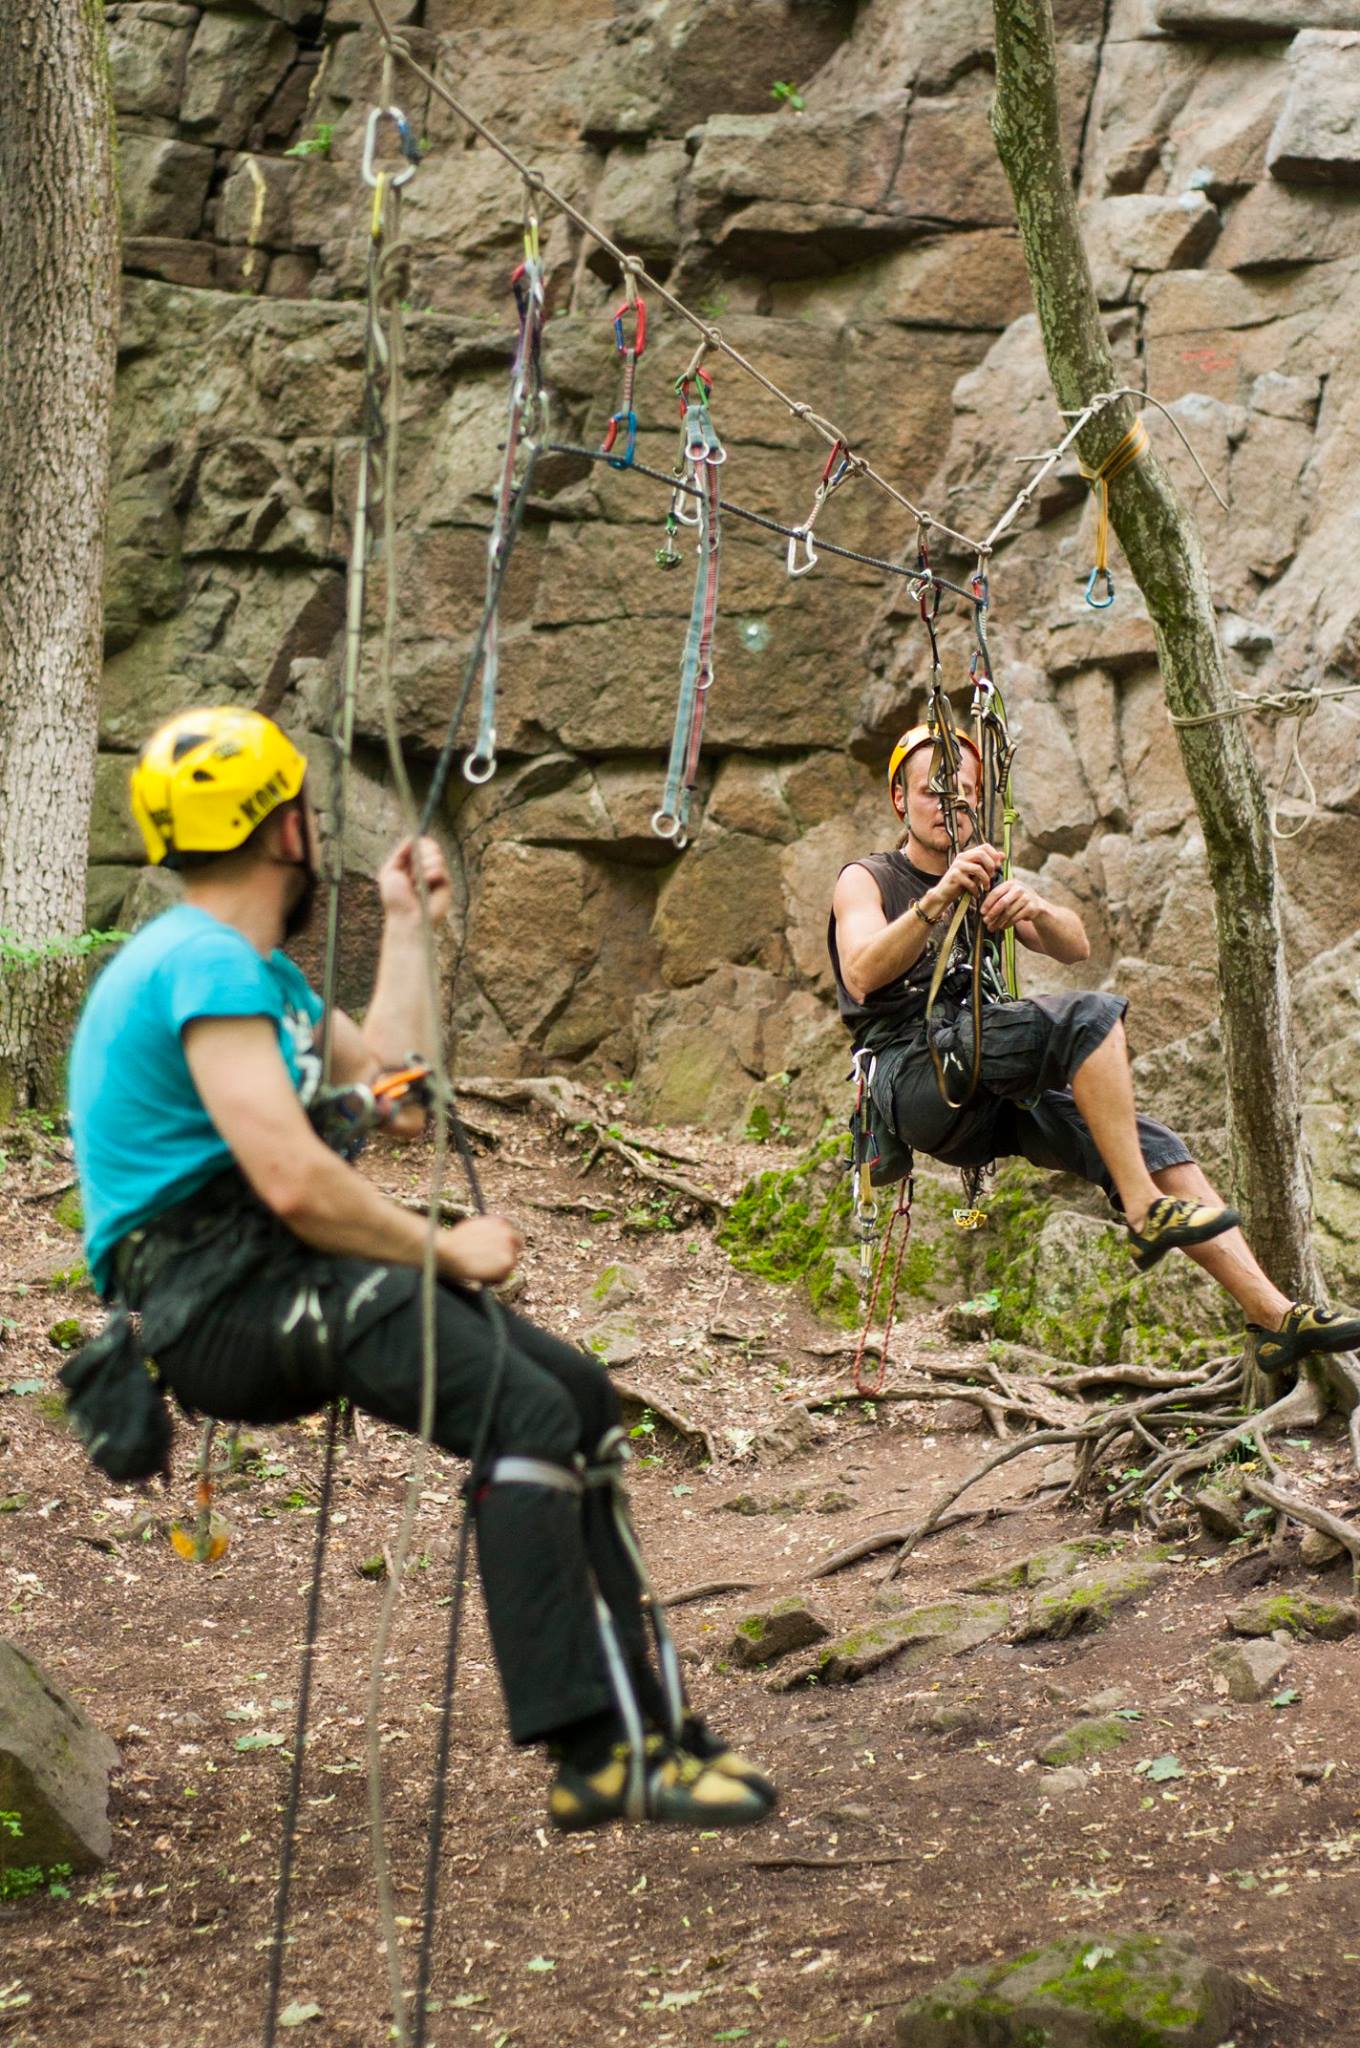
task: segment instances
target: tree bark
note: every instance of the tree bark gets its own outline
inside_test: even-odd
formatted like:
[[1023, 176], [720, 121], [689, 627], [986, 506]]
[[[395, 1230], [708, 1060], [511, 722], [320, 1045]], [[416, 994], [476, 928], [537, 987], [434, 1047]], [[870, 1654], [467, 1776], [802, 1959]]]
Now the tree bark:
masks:
[[65, 1033], [83, 976], [68, 942], [82, 930], [97, 733], [103, 543], [117, 328], [120, 244], [111, 98], [101, 0], [3, 0], [0, 10], [0, 416], [0, 934], [0, 1113], [58, 1097]]
[[[1276, 1284], [1294, 1297], [1317, 1296], [1319, 1276], [1311, 1241], [1311, 1189], [1282, 936], [1277, 872], [1262, 781], [1240, 717], [1228, 716], [1199, 727], [1176, 729], [1181, 755], [1203, 832], [1214, 902], [1233, 1182], [1254, 1247]], [[1077, 410], [1118, 384], [1088, 264], [1060, 133], [1055, 35], [1050, 0], [995, 0], [997, 78], [991, 127], [1013, 193], [1051, 378], [1060, 407]], [[1218, 636], [1210, 583], [1197, 530], [1151, 449], [1110, 484], [1111, 520], [1153, 622], [1167, 707], [1177, 716], [1232, 711], [1234, 701]], [[1125, 398], [1096, 415], [1077, 440], [1085, 467], [1094, 471], [1132, 425], [1135, 407]]]

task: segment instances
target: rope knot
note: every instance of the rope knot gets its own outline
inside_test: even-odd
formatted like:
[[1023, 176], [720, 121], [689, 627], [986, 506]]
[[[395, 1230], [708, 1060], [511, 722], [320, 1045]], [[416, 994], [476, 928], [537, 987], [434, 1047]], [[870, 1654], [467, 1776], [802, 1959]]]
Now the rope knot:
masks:
[[378, 263], [375, 295], [377, 303], [382, 310], [389, 312], [399, 307], [410, 296], [411, 280], [412, 244], [403, 241], [392, 244], [383, 250]]

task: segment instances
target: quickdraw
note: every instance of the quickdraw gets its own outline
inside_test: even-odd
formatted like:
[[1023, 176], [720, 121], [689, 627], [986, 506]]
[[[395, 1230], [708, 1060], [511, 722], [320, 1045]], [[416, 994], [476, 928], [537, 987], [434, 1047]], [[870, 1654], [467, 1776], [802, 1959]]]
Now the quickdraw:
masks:
[[681, 453], [677, 467], [684, 482], [698, 487], [694, 516], [688, 514], [689, 493], [676, 492], [669, 515], [679, 525], [696, 525], [698, 565], [666, 777], [660, 808], [652, 816], [651, 827], [656, 836], [671, 840], [679, 851], [686, 845], [690, 801], [697, 783], [701, 741], [708, 694], [713, 680], [713, 637], [718, 605], [721, 527], [718, 471], [726, 456], [710, 413], [711, 380], [697, 363], [675, 384], [682, 411]]
[[[962, 795], [959, 774], [960, 746], [938, 665], [932, 675], [927, 720], [936, 739], [928, 788], [942, 800], [952, 862], [960, 851], [959, 812], [970, 820], [972, 842], [1001, 843], [1003, 879], [1010, 875], [1013, 826], [1017, 817], [1011, 797], [1011, 769], [1016, 748], [1009, 738], [1002, 697], [994, 682], [985, 628], [990, 586], [981, 563], [971, 581], [976, 644], [970, 670], [975, 741], [982, 764], [982, 784], [976, 809]], [[959, 899], [938, 949], [927, 997], [926, 1032], [937, 1083], [950, 1109], [963, 1110], [976, 1093], [981, 1078], [982, 1016], [990, 952], [988, 934], [978, 905], [967, 894]], [[952, 1091], [932, 1028], [936, 1004], [961, 936], [970, 955], [970, 1011], [972, 1026], [972, 1048], [966, 1083], [957, 1098]], [[1002, 940], [1002, 977], [993, 994], [1017, 995], [1018, 981], [1014, 932], [1009, 930]]]
[[[637, 293], [631, 268], [626, 274], [628, 296], [612, 317], [616, 352], [623, 360], [623, 380], [620, 408], [610, 416], [601, 449], [613, 468], [626, 469], [632, 465], [636, 450], [638, 427], [635, 400], [637, 366], [645, 351], [647, 334], [647, 313], [645, 300]], [[625, 434], [622, 456], [613, 454], [621, 428]], [[626, 334], [625, 323], [632, 318], [632, 335]]]
[[531, 188], [526, 190], [522, 260], [510, 279], [519, 318], [519, 332], [512, 364], [504, 459], [496, 507], [489, 535], [485, 628], [482, 645], [482, 681], [479, 720], [474, 746], [462, 764], [467, 781], [478, 785], [490, 780], [496, 769], [496, 706], [499, 665], [499, 598], [509, 554], [519, 529], [546, 428], [546, 410], [541, 373], [541, 342], [545, 308], [545, 287], [540, 253], [539, 222]]
[[[1081, 470], [1082, 477], [1094, 486], [1097, 496], [1097, 519], [1094, 562], [1085, 587], [1084, 601], [1091, 609], [1111, 608], [1115, 600], [1115, 586], [1108, 564], [1109, 518], [1109, 483], [1138, 461], [1150, 446], [1147, 430], [1140, 416], [1094, 471]], [[1094, 593], [1102, 580], [1105, 594], [1099, 597]]]
[[[817, 487], [812, 507], [805, 522], [789, 535], [786, 552], [786, 568], [788, 576], [795, 578], [808, 574], [817, 566], [818, 557], [813, 546], [815, 525], [825, 504], [846, 479], [860, 466], [858, 458], [852, 456], [844, 440], [837, 438], [828, 456]], [[797, 558], [801, 546], [803, 560]]]

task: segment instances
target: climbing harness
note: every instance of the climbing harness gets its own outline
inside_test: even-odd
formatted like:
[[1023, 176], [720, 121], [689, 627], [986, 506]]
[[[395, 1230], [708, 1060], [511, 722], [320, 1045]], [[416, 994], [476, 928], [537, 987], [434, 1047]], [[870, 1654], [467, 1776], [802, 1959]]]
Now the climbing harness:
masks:
[[[1081, 468], [1082, 477], [1094, 486], [1097, 497], [1097, 520], [1095, 546], [1095, 561], [1086, 584], [1084, 600], [1091, 609], [1104, 610], [1115, 602], [1115, 587], [1108, 563], [1109, 521], [1109, 484], [1140, 459], [1149, 447], [1149, 436], [1140, 416], [1094, 471]], [[1097, 585], [1103, 581], [1104, 596], [1096, 596]]]
[[489, 536], [480, 715], [474, 746], [463, 762], [463, 776], [474, 785], [490, 780], [496, 769], [496, 710], [499, 669], [499, 597], [511, 548], [520, 526], [547, 420], [541, 372], [541, 343], [546, 294], [540, 252], [538, 215], [532, 190], [526, 186], [523, 237], [524, 258], [511, 277], [519, 322], [518, 337], [512, 366], [503, 464], [495, 511]]
[[[609, 459], [611, 468], [624, 469], [632, 465], [636, 449], [638, 426], [635, 404], [635, 388], [638, 363], [645, 352], [647, 331], [646, 303], [637, 292], [633, 265], [625, 266], [627, 298], [612, 316], [616, 353], [623, 359], [623, 378], [620, 408], [610, 417], [600, 452]], [[614, 453], [621, 428], [625, 435], [622, 455]], [[632, 321], [631, 333], [626, 332], [626, 323]]]
[[[710, 412], [711, 382], [698, 356], [676, 384], [682, 417], [680, 465], [684, 481], [697, 489], [697, 509], [691, 520], [697, 530], [697, 568], [689, 625], [685, 645], [673, 732], [661, 805], [651, 818], [651, 829], [658, 837], [672, 841], [678, 851], [686, 845], [691, 798], [696, 786], [707, 698], [713, 682], [713, 641], [719, 590], [721, 519], [718, 472], [726, 457]], [[691, 515], [680, 508], [680, 492], [675, 493], [670, 514], [679, 524], [690, 525]]]
[[827, 458], [817, 487], [812, 507], [805, 522], [790, 533], [786, 553], [786, 570], [790, 578], [797, 578], [809, 573], [816, 567], [818, 558], [813, 545], [815, 525], [825, 504], [846, 479], [860, 466], [858, 458], [852, 456], [843, 439], [837, 437]]

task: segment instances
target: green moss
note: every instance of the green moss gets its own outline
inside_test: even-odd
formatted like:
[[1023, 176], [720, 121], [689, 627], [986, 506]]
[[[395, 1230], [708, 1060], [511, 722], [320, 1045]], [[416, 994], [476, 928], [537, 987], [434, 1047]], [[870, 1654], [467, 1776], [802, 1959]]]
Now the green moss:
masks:
[[1039, 1761], [1052, 1768], [1061, 1768], [1107, 1753], [1130, 1741], [1136, 1732], [1131, 1724], [1113, 1715], [1080, 1720], [1046, 1745], [1039, 1753]]
[[590, 1296], [596, 1300], [603, 1300], [618, 1283], [620, 1269], [616, 1263], [605, 1267], [590, 1288]]
[[849, 1137], [835, 1136], [819, 1142], [794, 1169], [763, 1171], [747, 1183], [724, 1224], [719, 1240], [737, 1268], [780, 1283], [802, 1282], [815, 1310], [854, 1326], [859, 1317], [858, 1286], [834, 1255], [851, 1237], [851, 1210], [848, 1174]]
[[47, 1333], [49, 1341], [60, 1350], [76, 1350], [84, 1341], [84, 1333], [82, 1325], [77, 1317], [61, 1318], [50, 1326]]
[[739, 1621], [736, 1626], [738, 1633], [755, 1642], [761, 1640], [766, 1632], [766, 1623], [762, 1616], [751, 1616]]
[[53, 1214], [56, 1221], [64, 1227], [76, 1232], [83, 1230], [83, 1209], [79, 1189], [73, 1188], [67, 1191], [54, 1206]]

